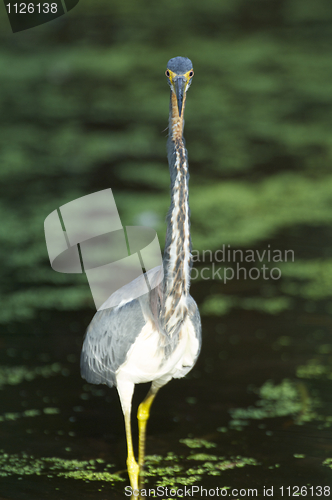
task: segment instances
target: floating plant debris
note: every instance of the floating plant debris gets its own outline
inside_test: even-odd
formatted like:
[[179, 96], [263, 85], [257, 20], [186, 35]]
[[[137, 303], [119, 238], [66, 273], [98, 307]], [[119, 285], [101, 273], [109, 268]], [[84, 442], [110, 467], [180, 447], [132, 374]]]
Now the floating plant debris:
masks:
[[332, 470], [332, 458], [328, 458], [324, 460], [322, 464], [331, 468]]
[[[144, 474], [146, 478], [153, 477], [162, 478], [156, 481], [156, 486], [165, 486], [174, 487], [194, 484], [202, 479], [205, 475], [216, 476], [221, 475], [221, 471], [243, 467], [249, 465], [259, 465], [256, 459], [238, 456], [227, 459], [223, 456], [211, 455], [207, 453], [191, 454], [185, 458], [176, 456], [175, 464], [170, 466], [164, 462], [168, 459], [160, 456], [146, 456], [146, 470]], [[196, 463], [188, 468], [188, 461], [195, 461]], [[207, 441], [197, 439], [197, 441], [202, 441], [205, 443], [199, 447], [206, 446]], [[180, 442], [186, 441], [182, 439]]]
[[47, 378], [58, 374], [62, 372], [62, 367], [60, 363], [52, 363], [54, 364], [38, 366], [34, 368], [29, 368], [25, 366], [0, 366], [0, 389], [6, 385], [16, 385], [21, 383], [25, 381], [31, 381], [38, 377], [42, 377]]
[[[113, 474], [106, 470], [109, 467], [115, 467], [111, 464], [101, 465], [105, 462], [101, 459], [93, 459], [88, 461], [72, 460], [64, 459], [56, 457], [46, 457], [36, 458], [25, 453], [17, 454], [10, 454], [4, 453], [2, 449], [0, 452], [0, 476], [19, 475], [21, 476], [34, 474], [39, 475], [45, 475], [48, 477], [61, 477], [78, 479], [86, 481], [106, 481], [110, 482], [125, 481], [116, 473]], [[102, 468], [104, 470], [97, 470]]]
[[295, 423], [300, 424], [304, 422], [319, 418], [317, 414], [313, 409], [319, 404], [317, 399], [314, 399], [309, 396], [303, 384], [284, 379], [280, 384], [275, 384], [270, 380], [264, 383], [260, 389], [253, 389], [260, 397], [256, 404], [247, 408], [237, 408], [229, 410], [233, 419], [229, 422], [229, 427], [237, 430], [242, 430], [244, 426], [249, 424], [248, 420], [258, 420], [277, 417], [292, 416], [296, 417]]
[[212, 295], [207, 297], [202, 306], [201, 309], [202, 314], [206, 315], [221, 316], [226, 314], [233, 308], [238, 308], [246, 310], [255, 310], [264, 313], [273, 315], [278, 314], [287, 309], [291, 309], [293, 302], [291, 298], [282, 296], [269, 298], [255, 297], [242, 298], [218, 295]]
[[194, 438], [187, 438], [185, 439], [180, 439], [180, 443], [184, 444], [190, 448], [213, 448], [217, 446], [216, 444], [208, 441], [204, 439]]
[[318, 359], [315, 358], [308, 361], [306, 365], [302, 365], [297, 368], [297, 376], [300, 378], [305, 378], [314, 379], [323, 378], [332, 379], [332, 365], [324, 364], [320, 363]]
[[[48, 477], [60, 477], [85, 481], [104, 481], [113, 483], [126, 480], [117, 472], [112, 473], [107, 470], [115, 465], [107, 464], [103, 459], [79, 460], [54, 457], [45, 457], [37, 458], [26, 453], [16, 454], [9, 454], [0, 449], [0, 477], [15, 475], [23, 476], [28, 475], [44, 475]], [[190, 455], [185, 457], [172, 454], [173, 464], [169, 463], [169, 454], [165, 457], [154, 455], [146, 457], [146, 470], [144, 474], [145, 478], [155, 478], [157, 486], [191, 485], [200, 480], [205, 475], [220, 475], [222, 471], [250, 465], [258, 465], [256, 459], [238, 456], [227, 458], [203, 453]], [[194, 465], [187, 461], [196, 461]]]

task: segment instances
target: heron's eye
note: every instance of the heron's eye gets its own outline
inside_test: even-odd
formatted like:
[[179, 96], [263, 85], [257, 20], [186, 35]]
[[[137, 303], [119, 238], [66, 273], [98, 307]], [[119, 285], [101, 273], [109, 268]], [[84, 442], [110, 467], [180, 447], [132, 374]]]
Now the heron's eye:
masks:
[[192, 69], [189, 73], [189, 77], [193, 77], [194, 73], [194, 72]]
[[168, 69], [167, 69], [165, 73], [167, 77], [170, 77], [170, 73]]

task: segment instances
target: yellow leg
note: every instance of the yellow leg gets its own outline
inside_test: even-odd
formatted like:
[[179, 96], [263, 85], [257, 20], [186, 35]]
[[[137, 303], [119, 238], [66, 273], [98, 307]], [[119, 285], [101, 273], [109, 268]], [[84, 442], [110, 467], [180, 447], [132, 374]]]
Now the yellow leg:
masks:
[[151, 388], [146, 397], [143, 401], [139, 406], [137, 416], [138, 420], [139, 434], [139, 457], [138, 464], [141, 473], [143, 470], [144, 464], [145, 448], [146, 430], [147, 422], [149, 418], [150, 410], [151, 405], [157, 393], [158, 389], [153, 389]]
[[132, 440], [131, 427], [130, 412], [126, 412], [124, 416], [125, 420], [125, 424], [127, 443], [128, 454], [127, 461], [127, 468], [130, 481], [132, 489], [138, 490], [139, 467], [135, 459], [133, 448]]

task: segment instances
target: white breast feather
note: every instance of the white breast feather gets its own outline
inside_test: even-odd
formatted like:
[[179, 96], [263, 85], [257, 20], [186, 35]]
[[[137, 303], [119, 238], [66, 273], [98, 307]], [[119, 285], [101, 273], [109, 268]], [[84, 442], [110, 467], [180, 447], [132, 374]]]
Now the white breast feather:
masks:
[[147, 382], [164, 378], [181, 378], [189, 372], [195, 361], [199, 347], [199, 343], [197, 338], [191, 321], [187, 318], [180, 332], [179, 344], [166, 362], [163, 362], [164, 351], [159, 346], [159, 339], [160, 333], [156, 330], [151, 322], [147, 323], [128, 352], [126, 361], [119, 368], [116, 373], [117, 381], [122, 382], [127, 381], [135, 384]]

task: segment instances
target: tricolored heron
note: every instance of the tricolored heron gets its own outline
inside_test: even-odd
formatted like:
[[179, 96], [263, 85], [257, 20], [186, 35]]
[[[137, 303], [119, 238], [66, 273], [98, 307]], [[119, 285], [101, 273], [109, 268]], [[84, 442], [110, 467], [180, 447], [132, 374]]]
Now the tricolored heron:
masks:
[[[151, 405], [159, 389], [173, 378], [182, 378], [192, 369], [200, 352], [201, 342], [201, 322], [197, 305], [189, 293], [191, 268], [192, 264], [191, 257], [190, 212], [188, 200], [189, 190], [189, 176], [187, 152], [183, 136], [184, 112], [187, 91], [191, 84], [194, 73], [191, 60], [183, 57], [174, 57], [167, 64], [166, 74], [171, 91], [170, 99], [169, 132], [167, 146], [171, 183], [171, 203], [167, 218], [167, 230], [163, 261], [163, 279], [159, 285], [148, 293], [138, 298], [123, 301], [116, 307], [98, 311], [89, 325], [83, 345], [81, 359], [81, 374], [89, 383], [113, 385], [117, 387], [124, 416], [128, 451], [127, 466], [132, 489], [138, 489], [139, 475], [144, 465], [146, 427]], [[138, 409], [139, 443], [138, 464], [135, 459], [133, 448], [131, 430], [131, 411], [132, 399], [135, 383], [152, 382], [150, 390]], [[161, 267], [155, 269], [153, 273], [161, 273]]]

